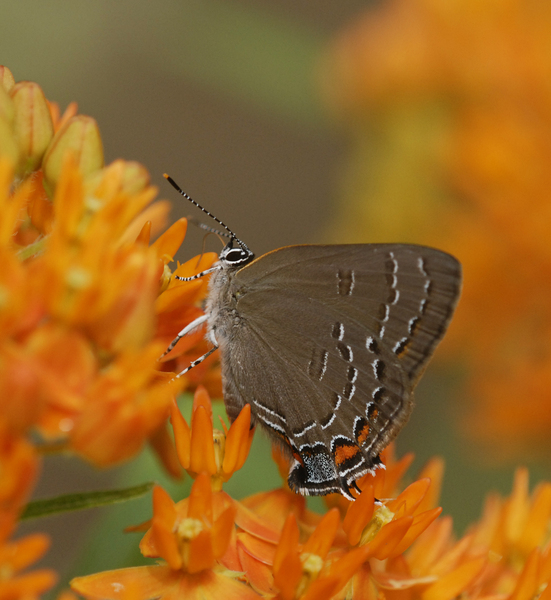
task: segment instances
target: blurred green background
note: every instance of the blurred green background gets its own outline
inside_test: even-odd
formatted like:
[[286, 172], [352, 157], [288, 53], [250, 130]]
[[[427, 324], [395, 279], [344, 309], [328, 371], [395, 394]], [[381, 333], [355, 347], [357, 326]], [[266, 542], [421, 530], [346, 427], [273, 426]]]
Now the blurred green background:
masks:
[[[16, 80], [27, 79], [41, 83], [47, 97], [58, 102], [63, 110], [70, 101], [78, 101], [80, 112], [97, 118], [105, 144], [106, 163], [119, 157], [144, 163], [163, 196], [173, 199], [173, 220], [193, 212], [165, 183], [161, 173], [168, 172], [192, 196], [229, 225], [258, 255], [282, 245], [323, 241], [337, 211], [340, 182], [348, 154], [348, 139], [324, 108], [318, 78], [321, 59], [334, 35], [370, 3], [357, 0], [179, 0], [92, 2], [21, 0], [1, 3], [0, 62], [11, 68]], [[445, 513], [453, 514], [458, 534], [480, 514], [485, 493], [491, 489], [509, 492], [514, 466], [489, 467], [478, 449], [461, 437], [455, 426], [465, 396], [461, 389], [462, 368], [459, 364], [452, 372], [430, 367], [416, 394], [417, 405], [410, 422], [398, 439], [399, 454], [412, 450], [417, 455], [411, 477], [431, 455], [443, 455], [447, 464], [442, 500]], [[48, 530], [54, 545], [42, 564], [56, 566], [62, 577], [138, 563], [137, 534], [122, 535], [122, 528], [150, 517], [149, 497], [111, 510], [101, 509], [25, 525], [22, 530]], [[152, 456], [147, 451], [136, 462], [116, 470], [102, 473], [65, 456], [46, 460], [37, 496], [129, 485], [153, 479], [168, 485], [175, 500], [186, 495], [190, 484], [168, 483]], [[279, 484], [278, 472], [269, 458], [269, 445], [261, 433], [256, 435], [254, 450], [245, 468], [225, 488], [238, 497]], [[200, 253], [202, 233], [190, 230], [179, 259]]]

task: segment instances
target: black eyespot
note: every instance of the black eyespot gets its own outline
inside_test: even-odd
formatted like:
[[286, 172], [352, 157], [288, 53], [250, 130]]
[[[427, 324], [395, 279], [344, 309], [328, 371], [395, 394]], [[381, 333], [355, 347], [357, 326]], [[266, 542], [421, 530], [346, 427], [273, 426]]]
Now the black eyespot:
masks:
[[236, 262], [240, 262], [247, 259], [247, 253], [241, 249], [231, 249], [225, 254], [224, 258], [226, 261], [231, 263]]

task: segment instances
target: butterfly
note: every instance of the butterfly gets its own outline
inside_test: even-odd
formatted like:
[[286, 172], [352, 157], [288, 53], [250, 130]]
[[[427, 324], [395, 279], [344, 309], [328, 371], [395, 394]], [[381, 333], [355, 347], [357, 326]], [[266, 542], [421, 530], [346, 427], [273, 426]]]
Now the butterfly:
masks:
[[451, 320], [461, 289], [461, 266], [453, 256], [435, 249], [411, 244], [302, 245], [283, 247], [256, 258], [250, 249], [222, 223], [183, 192], [172, 179], [164, 175], [178, 191], [223, 226], [229, 239], [213, 267], [186, 280], [210, 275], [205, 314], [188, 325], [168, 347], [167, 354], [183, 336], [205, 324], [212, 348], [178, 375], [188, 371], [217, 349], [220, 353], [224, 401], [229, 419], [233, 421], [246, 404], [250, 405], [253, 424], [258, 424], [283, 447], [290, 459], [288, 482], [292, 490], [304, 495], [323, 495], [337, 491], [353, 501], [358, 478], [383, 466], [379, 454], [405, 425], [413, 406], [413, 390]]

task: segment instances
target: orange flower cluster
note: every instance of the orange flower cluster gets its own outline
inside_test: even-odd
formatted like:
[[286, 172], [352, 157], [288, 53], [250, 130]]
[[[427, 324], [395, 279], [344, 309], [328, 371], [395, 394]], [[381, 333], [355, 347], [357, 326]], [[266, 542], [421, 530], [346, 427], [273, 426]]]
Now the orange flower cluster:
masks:
[[[224, 492], [223, 485], [245, 462], [252, 442], [250, 407], [246, 406], [231, 426], [215, 430], [208, 390], [220, 392], [220, 371], [213, 358], [172, 384], [170, 376], [202, 353], [202, 331], [186, 336], [159, 364], [158, 358], [178, 331], [200, 314], [198, 304], [206, 292], [206, 279], [178, 284], [168, 266], [185, 235], [186, 221], [181, 219], [150, 245], [151, 225], [166, 214], [166, 204], [149, 205], [156, 194], [142, 166], [119, 160], [104, 168], [100, 134], [93, 119], [77, 114], [74, 104], [62, 117], [34, 82], [15, 83], [8, 69], [0, 68], [0, 371], [0, 599], [37, 598], [55, 584], [56, 574], [47, 569], [28, 570], [48, 548], [48, 538], [39, 534], [11, 540], [18, 519], [34, 487], [39, 467], [38, 452], [56, 446], [71, 450], [95, 464], [108, 466], [132, 457], [146, 441], [152, 443], [173, 475], [184, 469], [195, 480], [189, 497], [175, 503], [160, 486], [153, 492], [153, 517], [140, 546], [143, 556], [159, 559], [156, 565], [124, 569], [76, 578], [71, 587], [90, 599], [151, 600], [159, 598], [313, 600], [318, 598], [340, 600], [451, 600], [458, 597], [488, 600], [551, 600], [551, 484], [543, 483], [529, 495], [526, 471], [519, 469], [510, 498], [489, 497], [482, 517], [460, 540], [453, 537], [451, 519], [437, 506], [443, 470], [442, 461], [432, 460], [410, 486], [400, 483], [413, 458], [395, 459], [391, 446], [382, 454], [386, 468], [357, 482], [363, 491], [353, 503], [340, 496], [328, 496], [324, 516], [308, 510], [305, 499], [284, 486], [237, 501]], [[190, 425], [181, 415], [173, 397], [180, 387], [196, 388]], [[217, 255], [208, 254], [178, 267], [175, 272], [186, 277], [212, 265]], [[285, 478], [289, 467], [277, 450], [273, 455]], [[174, 432], [175, 452], [165, 425], [169, 414]], [[67, 591], [59, 599], [75, 600]]]
[[[42, 536], [11, 542], [7, 541], [35, 483], [39, 454], [55, 449], [70, 450], [97, 465], [106, 467], [133, 457], [149, 439], [174, 474], [181, 472], [164, 426], [177, 390], [191, 384], [189, 378], [171, 382], [171, 374], [160, 371], [158, 358], [179, 329], [182, 318], [185, 322], [199, 311], [197, 305], [206, 292], [206, 280], [186, 285], [174, 281], [168, 265], [184, 238], [187, 222], [181, 219], [150, 245], [152, 223], [162, 226], [169, 208], [168, 202], [151, 203], [158, 191], [150, 185], [148, 172], [140, 164], [119, 160], [104, 168], [101, 136], [93, 118], [77, 114], [73, 103], [61, 118], [57, 106], [47, 101], [39, 85], [32, 82], [16, 82], [8, 68], [0, 67], [0, 292], [0, 544], [0, 598], [35, 597], [53, 584], [53, 574], [40, 572], [19, 576], [18, 572], [40, 557], [48, 543]], [[185, 359], [185, 351], [195, 351], [201, 331], [177, 347], [162, 369], [169, 370]], [[211, 253], [198, 261], [209, 266], [217, 256]], [[197, 261], [177, 268], [180, 273], [195, 269]], [[179, 320], [173, 317], [177, 309], [184, 314]], [[204, 364], [203, 374], [212, 370]]]
[[[191, 430], [176, 408], [172, 414], [176, 439], [184, 465], [196, 478], [189, 497], [175, 504], [160, 486], [153, 491], [153, 520], [139, 547], [144, 556], [162, 558], [163, 562], [155, 566], [127, 568], [77, 578], [71, 582], [73, 590], [88, 598], [147, 600], [158, 598], [274, 598], [278, 600], [357, 599], [451, 600], [457, 598], [523, 600], [551, 598], [551, 542], [547, 533], [551, 520], [551, 484], [542, 484], [529, 496], [526, 470], [518, 470], [512, 495], [504, 500], [495, 495], [489, 496], [483, 516], [461, 540], [454, 539], [450, 517], [438, 518], [442, 510], [437, 506], [443, 468], [441, 460], [430, 461], [418, 479], [399, 493], [395, 493], [412, 459], [409, 455], [396, 462], [391, 447], [385, 451], [386, 470], [378, 470], [375, 476], [367, 475], [360, 483], [363, 491], [354, 503], [340, 497], [328, 497], [329, 510], [322, 516], [307, 510], [305, 500], [285, 487], [237, 501], [220, 489], [220, 474], [223, 469], [226, 479], [243, 464], [250, 444], [249, 412], [245, 409], [226, 433], [213, 431], [208, 397], [203, 389], [196, 391]], [[193, 467], [190, 463], [189, 448], [193, 455], [201, 453]]]
[[414, 241], [440, 247], [457, 256], [464, 266], [464, 292], [444, 347], [465, 348], [476, 405], [470, 406], [465, 429], [502, 455], [549, 453], [551, 354], [551, 255], [548, 240], [551, 233], [550, 172], [551, 90], [549, 86], [551, 22], [550, 4], [543, 2], [474, 0], [450, 3], [427, 0], [390, 0], [370, 10], [337, 38], [326, 63], [325, 87], [329, 101], [349, 127], [355, 150], [345, 184], [347, 224], [340, 224], [337, 235], [364, 241]]

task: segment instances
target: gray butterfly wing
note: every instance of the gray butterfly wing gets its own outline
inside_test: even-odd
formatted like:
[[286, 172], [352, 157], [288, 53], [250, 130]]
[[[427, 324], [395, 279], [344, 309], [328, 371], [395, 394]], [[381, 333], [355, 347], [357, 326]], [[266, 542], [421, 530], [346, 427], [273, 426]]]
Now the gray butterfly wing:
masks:
[[229, 285], [232, 322], [227, 321], [221, 336], [215, 333], [221, 346], [225, 403], [232, 418], [245, 403], [250, 403], [255, 419], [288, 447], [294, 459], [289, 478], [290, 485], [304, 494], [322, 494], [339, 491], [348, 495], [350, 486], [359, 477], [379, 464], [378, 454], [398, 432], [408, 418], [412, 405], [411, 393], [415, 383], [445, 331], [458, 298], [460, 283], [460, 267], [456, 260], [445, 253], [419, 246], [389, 245], [309, 246], [283, 248], [263, 256], [237, 272]]

